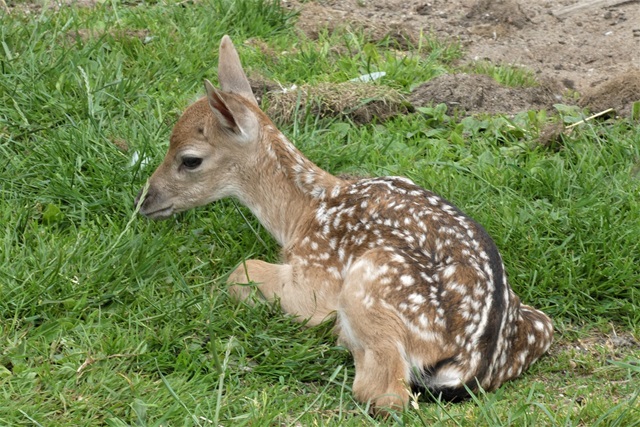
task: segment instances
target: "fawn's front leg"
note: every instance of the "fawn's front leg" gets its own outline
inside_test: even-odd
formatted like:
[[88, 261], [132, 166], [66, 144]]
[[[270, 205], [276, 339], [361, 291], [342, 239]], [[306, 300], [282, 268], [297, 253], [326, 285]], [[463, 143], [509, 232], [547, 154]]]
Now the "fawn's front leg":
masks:
[[251, 302], [250, 297], [254, 283], [261, 296], [268, 301], [279, 301], [283, 311], [297, 317], [299, 321], [307, 321], [307, 325], [311, 326], [316, 325], [329, 318], [335, 310], [336, 295], [325, 276], [327, 272], [321, 271], [305, 270], [289, 264], [272, 264], [258, 260], [247, 260], [233, 271], [228, 278], [229, 294], [238, 300]]
[[230, 297], [231, 296], [239, 301], [246, 301], [251, 303], [250, 297], [254, 288], [258, 289], [260, 298], [261, 297], [273, 302], [277, 287], [284, 288], [284, 284], [291, 280], [291, 276], [289, 266], [272, 264], [258, 260], [247, 260], [237, 267], [229, 276], [227, 280]]

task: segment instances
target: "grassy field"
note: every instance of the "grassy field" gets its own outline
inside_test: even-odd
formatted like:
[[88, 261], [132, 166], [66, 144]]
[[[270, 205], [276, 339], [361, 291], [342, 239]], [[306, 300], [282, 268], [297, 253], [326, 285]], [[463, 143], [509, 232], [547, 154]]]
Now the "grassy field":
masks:
[[[165, 153], [171, 128], [181, 110], [201, 94], [204, 77], [215, 82], [218, 44], [223, 33], [232, 35], [247, 70], [286, 84], [341, 82], [371, 71], [387, 71], [380, 83], [408, 93], [410, 88], [440, 73], [453, 71], [461, 49], [453, 42], [429, 38], [400, 58], [389, 43], [372, 43], [356, 31], [344, 31], [307, 41], [294, 30], [295, 17], [266, 0], [140, 3], [113, 0], [89, 8], [33, 9], [32, 14], [0, 12], [0, 341], [0, 426], [249, 426], [278, 425], [611, 426], [640, 426], [640, 143], [640, 124], [624, 119], [587, 122], [549, 148], [538, 144], [539, 131], [553, 122], [578, 120], [584, 112], [559, 106], [560, 114], [529, 112], [514, 117], [459, 118], [439, 105], [378, 124], [355, 125], [347, 120], [315, 118], [300, 111], [297, 121], [281, 128], [315, 162], [332, 173], [404, 175], [448, 198], [486, 227], [502, 251], [513, 288], [524, 301], [546, 311], [556, 322], [556, 342], [549, 353], [518, 380], [463, 404], [422, 403], [386, 420], [369, 419], [366, 407], [354, 401], [349, 391], [354, 371], [349, 352], [336, 346], [329, 324], [306, 330], [269, 305], [250, 307], [230, 302], [224, 286], [225, 275], [243, 259], [254, 257], [273, 261], [278, 258], [278, 246], [245, 209], [229, 199], [158, 224], [134, 215], [133, 198]], [[488, 70], [512, 77], [518, 70]], [[270, 49], [258, 49], [249, 39], [258, 40]], [[530, 75], [523, 74], [512, 81], [529, 82]]]

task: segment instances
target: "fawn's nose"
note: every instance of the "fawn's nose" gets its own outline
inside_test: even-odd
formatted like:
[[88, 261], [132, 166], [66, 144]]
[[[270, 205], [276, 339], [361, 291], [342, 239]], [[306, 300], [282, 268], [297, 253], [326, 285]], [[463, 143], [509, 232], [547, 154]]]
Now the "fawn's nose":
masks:
[[148, 189], [144, 199], [143, 198], [144, 188], [142, 188], [138, 193], [134, 200], [134, 210], [138, 205], [141, 201], [142, 199], [142, 203], [140, 206], [142, 211], [145, 205], [148, 205], [149, 201], [154, 198], [153, 197], [153, 193], [154, 194], [151, 188]]

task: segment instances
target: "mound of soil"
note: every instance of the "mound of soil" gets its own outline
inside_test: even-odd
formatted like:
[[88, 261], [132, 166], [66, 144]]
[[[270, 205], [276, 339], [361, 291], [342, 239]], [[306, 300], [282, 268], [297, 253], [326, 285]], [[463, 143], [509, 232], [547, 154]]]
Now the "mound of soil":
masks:
[[612, 78], [608, 81], [593, 88], [585, 90], [583, 97], [579, 100], [579, 105], [587, 108], [594, 113], [605, 110], [612, 107], [618, 115], [627, 117], [631, 115], [632, 107], [635, 102], [640, 102], [640, 70], [632, 70], [618, 75]]
[[478, 0], [471, 8], [465, 17], [470, 23], [505, 24], [509, 24], [521, 29], [529, 22], [529, 19], [515, 0]]
[[538, 110], [551, 108], [553, 104], [559, 102], [560, 94], [551, 85], [526, 88], [515, 88], [502, 86], [490, 77], [485, 75], [469, 74], [446, 74], [437, 77], [417, 87], [410, 96], [410, 102], [416, 107], [443, 103], [447, 105], [450, 111], [456, 111], [465, 115], [480, 113], [503, 114], [512, 114], [533, 109]]

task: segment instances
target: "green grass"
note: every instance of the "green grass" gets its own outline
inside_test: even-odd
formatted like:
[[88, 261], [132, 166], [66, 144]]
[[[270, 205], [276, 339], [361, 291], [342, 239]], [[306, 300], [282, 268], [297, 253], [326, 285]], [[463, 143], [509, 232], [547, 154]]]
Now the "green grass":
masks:
[[[522, 299], [554, 317], [558, 339], [549, 354], [518, 380], [463, 405], [425, 403], [389, 419], [373, 421], [352, 397], [353, 364], [349, 353], [337, 347], [329, 324], [306, 330], [269, 305], [250, 307], [229, 301], [224, 285], [225, 274], [249, 256], [274, 261], [279, 257], [276, 244], [245, 209], [228, 200], [156, 224], [134, 214], [133, 198], [165, 153], [170, 129], [180, 111], [201, 92], [203, 78], [215, 79], [218, 39], [227, 32], [233, 37], [248, 70], [285, 83], [342, 81], [370, 71], [387, 71], [383, 83], [404, 91], [454, 67], [461, 50], [454, 44], [425, 37], [424, 43], [402, 56], [383, 43], [373, 44], [356, 30], [321, 35], [316, 42], [299, 37], [292, 26], [296, 18], [268, 1], [157, 2], [153, 4], [109, 2], [90, 8], [45, 9], [33, 15], [3, 15], [0, 30], [0, 227], [0, 426], [129, 425], [405, 425], [624, 426], [639, 425], [640, 348], [628, 338], [625, 345], [606, 337], [640, 335], [640, 125], [625, 120], [592, 122], [577, 127], [550, 150], [537, 144], [539, 131], [556, 118], [532, 111], [509, 120], [502, 117], [468, 118], [458, 122], [441, 105], [383, 123], [362, 126], [307, 117], [284, 130], [312, 160], [333, 173], [405, 175], [448, 198], [488, 228], [501, 249], [513, 287]], [[244, 41], [258, 37], [275, 52], [289, 51], [287, 55], [268, 55]], [[562, 120], [575, 123], [565, 108]]]
[[530, 87], [537, 86], [538, 83], [533, 72], [524, 68], [511, 65], [497, 65], [487, 61], [477, 61], [472, 64], [462, 69], [467, 71], [465, 72], [488, 75], [498, 82], [505, 86], [512, 87]]

